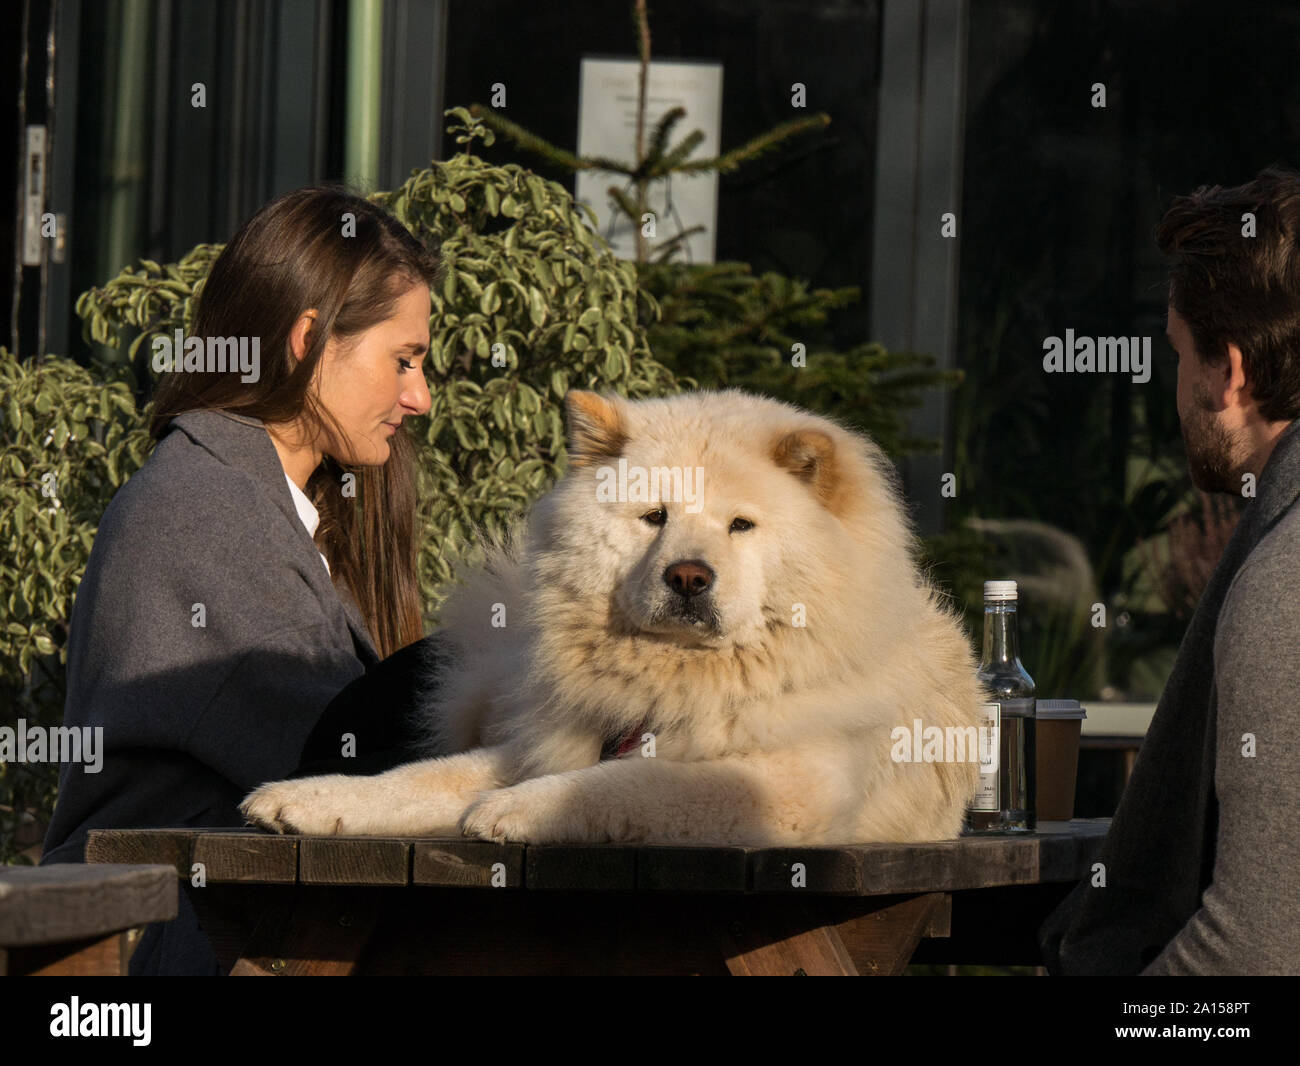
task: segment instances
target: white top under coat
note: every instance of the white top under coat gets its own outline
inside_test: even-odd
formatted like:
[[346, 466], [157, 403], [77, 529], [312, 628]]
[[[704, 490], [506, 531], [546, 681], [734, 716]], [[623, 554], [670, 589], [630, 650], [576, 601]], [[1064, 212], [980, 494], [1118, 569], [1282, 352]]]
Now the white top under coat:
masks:
[[[288, 483], [297, 513], [299, 517], [310, 536], [314, 537], [319, 524], [319, 514], [313, 504], [286, 473], [286, 479]], [[330, 572], [328, 562], [323, 554], [318, 552], [328, 572]]]

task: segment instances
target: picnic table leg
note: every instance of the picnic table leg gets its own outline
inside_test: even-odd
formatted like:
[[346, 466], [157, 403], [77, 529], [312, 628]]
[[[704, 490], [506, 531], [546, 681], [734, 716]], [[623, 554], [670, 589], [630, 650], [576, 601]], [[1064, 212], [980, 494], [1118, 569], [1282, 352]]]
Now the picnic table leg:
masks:
[[858, 975], [858, 970], [821, 900], [797, 901], [786, 898], [745, 897], [717, 908], [712, 925], [716, 943], [724, 958], [728, 970], [733, 976]]
[[913, 896], [868, 897], [858, 900], [828, 900], [828, 910], [838, 915], [834, 926], [860, 973], [866, 976], [897, 976], [902, 974], [921, 940], [927, 937], [949, 937], [951, 922], [951, 896], [945, 893], [927, 893]]
[[930, 893], [914, 896], [871, 897], [853, 900], [822, 898], [795, 903], [787, 897], [745, 898], [730, 922], [716, 927], [718, 943], [732, 975], [854, 975], [881, 976], [902, 974], [922, 937], [949, 935], [951, 900], [946, 893]]

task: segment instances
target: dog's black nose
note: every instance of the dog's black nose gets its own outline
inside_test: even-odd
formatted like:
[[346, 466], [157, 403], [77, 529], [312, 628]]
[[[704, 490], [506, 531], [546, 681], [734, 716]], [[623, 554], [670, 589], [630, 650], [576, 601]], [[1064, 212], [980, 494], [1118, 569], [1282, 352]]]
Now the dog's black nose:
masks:
[[688, 598], [707, 590], [713, 582], [714, 572], [708, 565], [698, 560], [689, 560], [675, 563], [666, 568], [663, 577], [665, 582], [675, 593]]

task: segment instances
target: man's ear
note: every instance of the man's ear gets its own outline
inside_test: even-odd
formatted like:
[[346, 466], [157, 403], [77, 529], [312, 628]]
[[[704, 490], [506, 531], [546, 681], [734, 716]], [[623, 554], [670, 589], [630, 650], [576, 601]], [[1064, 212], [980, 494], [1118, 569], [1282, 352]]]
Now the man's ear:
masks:
[[628, 438], [624, 405], [620, 398], [603, 396], [588, 390], [570, 390], [565, 397], [568, 426], [568, 449], [571, 466], [579, 467], [604, 463], [617, 458], [622, 452]]
[[776, 465], [786, 470], [813, 489], [824, 506], [838, 514], [845, 502], [846, 486], [841, 465], [837, 460], [835, 443], [829, 435], [819, 429], [807, 428], [787, 433], [780, 437], [772, 447], [771, 456]]
[[1217, 379], [1214, 390], [1217, 399], [1221, 399], [1225, 405], [1230, 406], [1235, 403], [1243, 406], [1254, 403], [1245, 375], [1243, 355], [1239, 346], [1230, 342], [1226, 346], [1227, 360], [1226, 365], [1214, 368], [1216, 373], [1222, 373], [1222, 380]]

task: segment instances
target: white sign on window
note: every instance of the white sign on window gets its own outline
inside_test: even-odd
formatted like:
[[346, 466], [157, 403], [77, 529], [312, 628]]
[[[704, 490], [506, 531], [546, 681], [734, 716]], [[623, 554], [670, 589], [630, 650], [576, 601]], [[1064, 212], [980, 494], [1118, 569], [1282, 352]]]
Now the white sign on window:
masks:
[[[578, 145], [579, 156], [603, 156], [633, 165], [636, 157], [636, 121], [640, 64], [638, 60], [584, 58], [581, 63]], [[687, 113], [673, 128], [664, 150], [669, 150], [697, 128], [704, 138], [687, 159], [698, 160], [719, 155], [723, 65], [711, 62], [651, 61], [647, 79], [647, 106], [644, 133], [646, 146], [659, 119], [673, 107], [682, 106]], [[675, 259], [698, 263], [714, 263], [717, 214], [718, 175], [713, 172], [660, 178], [649, 184], [647, 210], [654, 214], [655, 237], [648, 241], [652, 248], [693, 226], [702, 224], [704, 231], [690, 235]], [[575, 198], [595, 211], [600, 231], [620, 258], [635, 259], [637, 237], [628, 218], [616, 209], [607, 191], [611, 185], [620, 188], [629, 199], [635, 201], [635, 186], [627, 176], [611, 172], [585, 170], [576, 175]]]

